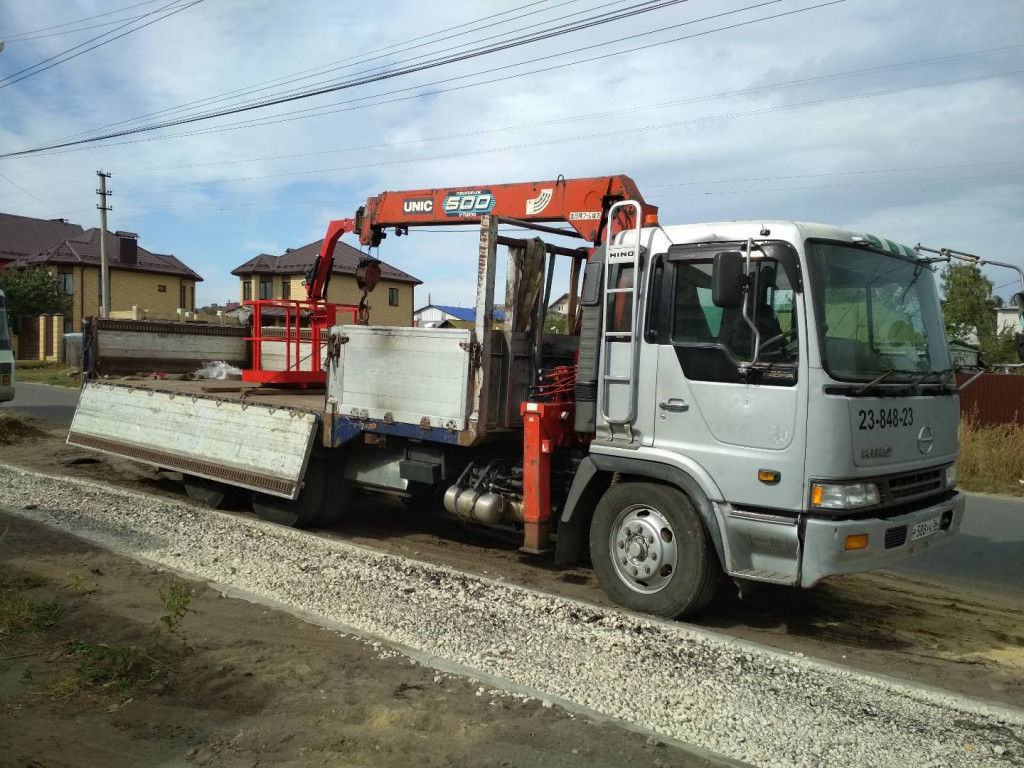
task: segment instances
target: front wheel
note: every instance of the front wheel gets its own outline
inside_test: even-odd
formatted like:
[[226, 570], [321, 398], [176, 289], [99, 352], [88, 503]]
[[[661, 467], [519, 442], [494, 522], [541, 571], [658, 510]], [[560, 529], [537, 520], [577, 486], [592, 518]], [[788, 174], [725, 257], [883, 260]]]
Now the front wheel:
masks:
[[674, 487], [647, 482], [622, 482], [611, 486], [598, 503], [591, 525], [589, 546], [594, 569], [606, 594], [618, 603], [635, 610], [669, 618], [695, 615], [708, 604], [716, 591], [721, 575], [718, 559], [701, 519], [687, 496]]

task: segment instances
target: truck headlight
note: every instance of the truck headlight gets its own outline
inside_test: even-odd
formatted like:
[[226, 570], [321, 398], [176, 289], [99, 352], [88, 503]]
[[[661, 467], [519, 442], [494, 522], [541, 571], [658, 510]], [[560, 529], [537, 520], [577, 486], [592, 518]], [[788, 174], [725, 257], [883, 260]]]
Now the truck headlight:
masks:
[[874, 505], [879, 503], [880, 497], [877, 485], [873, 483], [812, 483], [811, 505], [818, 508], [843, 509], [861, 507]]
[[951, 489], [957, 486], [958, 479], [958, 472], [956, 464], [947, 467], [945, 471], [945, 487]]

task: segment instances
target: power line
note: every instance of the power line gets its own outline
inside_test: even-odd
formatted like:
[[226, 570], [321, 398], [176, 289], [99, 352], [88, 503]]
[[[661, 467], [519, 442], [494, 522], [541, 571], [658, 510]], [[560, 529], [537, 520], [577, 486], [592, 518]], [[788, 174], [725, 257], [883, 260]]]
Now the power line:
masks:
[[404, 158], [397, 160], [329, 168], [321, 168], [244, 177], [235, 177], [201, 181], [156, 187], [133, 187], [132, 191], [181, 188], [219, 183], [231, 183], [320, 174], [380, 167], [413, 162], [426, 162], [452, 159], [589, 140], [681, 127], [729, 119], [735, 119], [856, 100], [1002, 77], [1024, 75], [1024, 70], [1009, 72], [881, 90], [742, 111], [645, 126], [619, 127], [609, 131], [544, 140], [507, 146], [466, 151], [413, 159]]
[[[470, 53], [481, 49], [459, 50], [472, 46], [478, 46], [483, 43], [503, 37], [513, 39], [511, 36], [548, 24], [567, 20], [585, 13], [590, 13], [619, 4], [621, 0], [613, 0], [600, 5], [552, 19], [470, 41], [442, 51], [435, 51], [429, 52], [398, 61], [391, 61], [387, 64], [360, 70], [346, 77], [364, 76], [381, 72], [389, 67], [393, 68], [402, 65], [431, 63], [440, 59], [429, 60], [427, 57], [443, 53], [446, 58], [456, 54]], [[616, 12], [609, 11], [575, 23], [588, 24], [592, 26], [622, 19], [639, 12], [647, 12], [678, 4], [687, 0], [643, 0], [642, 2]], [[256, 99], [233, 106], [238, 107], [254, 104], [262, 104], [268, 98], [278, 98], [307, 92], [301, 88], [296, 88], [286, 91], [279, 91], [272, 97], [266, 97], [262, 100]], [[284, 85], [342, 69], [347, 69], [353, 66], [386, 57], [378, 56], [360, 62], [330, 69], [323, 70], [315, 75], [299, 78], [280, 84]], [[349, 82], [335, 79], [321, 81], [316, 87], [323, 87], [341, 82]], [[406, 51], [443, 41], [450, 38], [442, 39], [410, 48]], [[255, 88], [248, 92], [252, 94], [267, 90], [270, 88]], [[574, 29], [568, 29], [558, 34], [564, 34], [578, 30]], [[481, 31], [488, 27], [482, 27], [473, 31]], [[614, 18], [605, 19], [610, 16]], [[649, 6], [641, 11], [645, 6]]]
[[[131, 21], [65, 51], [50, 57], [8, 76], [5, 82], [0, 82], [0, 89], [8, 87], [80, 56], [93, 50], [190, 8], [204, 1], [202, 0], [193, 0], [189, 4], [181, 6], [158, 18], [91, 46], [70, 56], [65, 55], [129, 26], [135, 22]], [[174, 1], [144, 16], [155, 15], [178, 4], [181, 0]], [[40, 66], [48, 62], [53, 62], [44, 67]]]
[[75, 29], [47, 33], [18, 38], [13, 40], [5, 38], [5, 43], [15, 42], [18, 43], [41, 39], [78, 33], [109, 26], [123, 22], [129, 22], [138, 20], [145, 17], [145, 14], [113, 20]]
[[[439, 42], [506, 23], [510, 20], [494, 21], [499, 17], [518, 12], [549, 2], [549, 0], [532, 0], [534, 1], [510, 9], [439, 30], [363, 53], [356, 56], [327, 63], [276, 78], [161, 110], [74, 134], [55, 140], [61, 141], [158, 116], [164, 114], [185, 109], [194, 109], [200, 106], [253, 92], [259, 86], [270, 86], [292, 78], [310, 73], [320, 74], [324, 68], [348, 62], [351, 66], [384, 57], [360, 58], [388, 52], [399, 53], [412, 48], [391, 51], [395, 48], [486, 21], [491, 23], [486, 24], [478, 29], [465, 31], [427, 44]], [[581, 1], [579, 0], [566, 0], [548, 8], [523, 14], [516, 18], [522, 18]]]
[[[136, 8], [145, 5], [151, 5], [161, 0], [144, 0], [141, 2], [114, 10], [89, 16], [73, 21], [19, 33], [7, 34], [0, 34], [0, 38], [10, 41], [26, 36], [61, 28], [100, 18]], [[108, 22], [108, 24], [118, 23], [116, 21]]]
[[415, 144], [470, 138], [479, 136], [537, 128], [574, 122], [589, 121], [620, 115], [704, 102], [737, 96], [755, 94], [889, 70], [921, 66], [967, 57], [1002, 52], [1007, 50], [1024, 48], [1024, 45], [1013, 46], [911, 61], [809, 77], [759, 86], [625, 108], [487, 129], [445, 135], [391, 142], [344, 147], [311, 152], [286, 154], [168, 166], [160, 166], [136, 169], [134, 175], [163, 170], [177, 170], [311, 157], [351, 152], [393, 148]]
[[59, 211], [51, 205], [17, 183], [5, 175], [0, 174], [0, 178], [2, 178], [15, 187], [33, 199], [47, 207], [59, 215], [60, 215], [60, 211]]
[[[636, 6], [616, 15], [605, 15], [601, 18], [585, 20], [560, 29], [548, 30], [532, 35], [488, 46], [466, 53], [450, 56], [413, 66], [335, 85], [312, 89], [299, 94], [265, 100], [261, 103], [223, 109], [201, 115], [177, 119], [89, 138], [38, 147], [34, 149], [0, 155], [6, 157], [33, 154], [37, 152], [92, 142], [230, 115], [308, 98], [442, 66], [544, 40], [679, 4], [688, 0], [662, 0], [654, 5]], [[837, 4], [846, 0], [831, 0], [827, 5]]]
[[[761, 17], [683, 36], [602, 54], [579, 60], [493, 78], [478, 82], [425, 92], [425, 88], [506, 70], [523, 65], [518, 62], [415, 86], [349, 100], [339, 104], [346, 105], [410, 91], [417, 91], [414, 95], [395, 98], [367, 105], [351, 106], [301, 117], [288, 117], [337, 105], [326, 105], [267, 118], [256, 118], [207, 129], [102, 145], [106, 147], [215, 133], [255, 125], [275, 124], [387, 104], [452, 92], [606, 59], [617, 56], [731, 30], [838, 4], [847, 0], [829, 0], [811, 6]], [[782, 0], [765, 0], [748, 6], [621, 38], [615, 41], [621, 43], [679, 28], [775, 4]], [[155, 129], [150, 127], [125, 131], [87, 139], [47, 145], [32, 149], [0, 154], [0, 159], [44, 153], [53, 154], [52, 150], [80, 145]], [[608, 43], [598, 43], [570, 50], [533, 58], [531, 62], [549, 60], [597, 48], [605, 48]]]

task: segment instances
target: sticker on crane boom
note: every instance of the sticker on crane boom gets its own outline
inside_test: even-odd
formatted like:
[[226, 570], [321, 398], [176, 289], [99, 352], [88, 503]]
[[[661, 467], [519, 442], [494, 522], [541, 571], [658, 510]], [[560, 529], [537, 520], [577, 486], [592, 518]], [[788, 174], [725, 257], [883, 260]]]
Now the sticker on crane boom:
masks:
[[418, 215], [433, 214], [433, 199], [430, 197], [421, 197], [419, 198], [407, 198], [403, 200], [402, 209], [404, 214]]
[[470, 190], [454, 192], [449, 192], [444, 199], [443, 208], [446, 216], [467, 218], [478, 217], [486, 214], [493, 210], [496, 204], [496, 198], [488, 188], [483, 190]]
[[578, 220], [599, 220], [601, 217], [601, 211], [579, 211], [575, 212], [570, 212], [568, 218], [569, 221]]
[[545, 188], [540, 191], [537, 197], [526, 200], [526, 215], [538, 215], [546, 209], [553, 197], [553, 188]]

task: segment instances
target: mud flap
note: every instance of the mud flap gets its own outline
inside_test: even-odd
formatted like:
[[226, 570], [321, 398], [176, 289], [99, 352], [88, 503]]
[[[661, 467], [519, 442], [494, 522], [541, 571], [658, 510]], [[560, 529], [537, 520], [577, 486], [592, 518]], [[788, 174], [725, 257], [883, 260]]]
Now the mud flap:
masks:
[[107, 384], [89, 381], [83, 388], [66, 443], [289, 499], [297, 499], [316, 433], [317, 415], [303, 411]]

